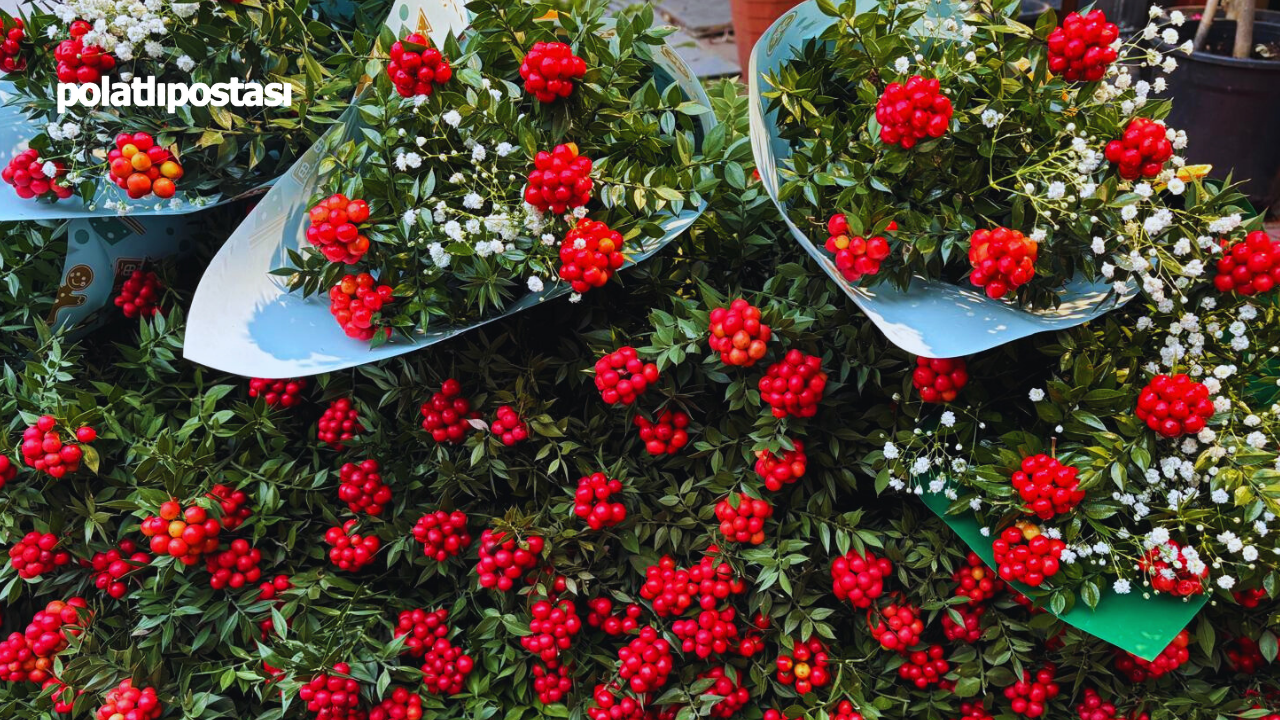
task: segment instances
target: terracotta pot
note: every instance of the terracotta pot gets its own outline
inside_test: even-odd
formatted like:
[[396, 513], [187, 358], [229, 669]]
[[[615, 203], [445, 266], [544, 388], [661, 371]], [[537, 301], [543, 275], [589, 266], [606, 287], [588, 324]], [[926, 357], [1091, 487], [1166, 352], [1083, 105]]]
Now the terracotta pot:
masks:
[[799, 4], [804, 0], [730, 0], [732, 18], [741, 71], [744, 76], [748, 73], [751, 50], [765, 30], [784, 13]]

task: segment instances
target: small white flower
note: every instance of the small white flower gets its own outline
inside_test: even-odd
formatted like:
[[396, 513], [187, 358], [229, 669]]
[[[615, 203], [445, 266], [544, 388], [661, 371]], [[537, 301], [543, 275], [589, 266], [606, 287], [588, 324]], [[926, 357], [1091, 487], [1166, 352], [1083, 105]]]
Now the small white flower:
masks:
[[954, 427], [956, 420], [956, 418], [953, 412], [949, 411], [945, 411], [941, 416], [939, 421], [942, 426], [949, 427]]
[[1245, 546], [1241, 552], [1242, 558], [1247, 562], [1253, 562], [1257, 560], [1259, 555], [1258, 550], [1253, 546]]
[[985, 527], [980, 528], [980, 534], [985, 537], [990, 537], [990, 531], [989, 527]]
[[530, 276], [528, 279], [527, 284], [529, 291], [535, 293], [542, 292], [544, 288], [544, 284], [541, 278], [537, 276]]
[[1151, 185], [1145, 181], [1134, 186], [1133, 191], [1142, 198], [1149, 198], [1153, 192]]
[[1033, 241], [1039, 243], [1044, 242], [1047, 236], [1047, 231], [1043, 228], [1035, 228], [1030, 236]]
[[977, 511], [981, 508], [982, 504], [981, 499], [977, 497], [970, 498], [969, 505], [972, 511]]
[[1235, 580], [1230, 576], [1225, 575], [1218, 578], [1217, 585], [1224, 590], [1230, 590], [1235, 584]]
[[486, 150], [483, 145], [477, 144], [472, 148], [472, 158], [473, 162], [482, 162], [487, 156]]
[[51, 161], [47, 161], [42, 164], [40, 169], [46, 177], [54, 177], [57, 173], [57, 166]]
[[495, 148], [495, 153], [500, 157], [507, 157], [514, 149], [514, 145], [504, 141], [499, 143]]
[[1172, 24], [1176, 26], [1181, 26], [1185, 21], [1185, 15], [1180, 11], [1174, 10], [1169, 14], [1169, 19]]
[[1104, 239], [1098, 236], [1093, 236], [1091, 244], [1091, 250], [1096, 254], [1102, 254], [1106, 252], [1106, 245]]
[[905, 74], [909, 72], [910, 68], [910, 59], [904, 56], [905, 57], [899, 57], [894, 63], [894, 69], [899, 74]]
[[912, 474], [917, 475], [923, 474], [930, 469], [930, 463], [927, 457], [917, 457], [913, 463], [911, 469]]
[[982, 112], [980, 118], [983, 125], [988, 128], [995, 128], [1004, 117], [1004, 115], [993, 109], [989, 108]]
[[1185, 182], [1176, 177], [1169, 180], [1167, 184], [1167, 190], [1174, 195], [1181, 195], [1185, 190]]
[[1217, 488], [1211, 494], [1211, 499], [1214, 503], [1221, 504], [1228, 502], [1229, 496], [1225, 489]]
[[1080, 190], [1080, 197], [1083, 199], [1087, 199], [1091, 197], [1095, 194], [1097, 187], [1096, 183], [1089, 182], [1083, 185]]
[[1124, 579], [1117, 579], [1113, 584], [1113, 589], [1115, 593], [1122, 595], [1130, 593], [1131, 589], [1130, 582]]
[[976, 63], [977, 60], [976, 55], [973, 51], [968, 51], [964, 57], [967, 62], [971, 64]]
[[418, 210], [414, 208], [410, 208], [403, 213], [402, 219], [405, 224], [411, 226], [417, 221]]
[[455, 110], [448, 110], [441, 118], [445, 123], [451, 127], [456, 128], [460, 125], [462, 118], [459, 112]]
[[1029, 391], [1029, 399], [1034, 402], [1039, 402], [1045, 399], [1046, 394], [1044, 390], [1039, 388], [1034, 388]]
[[570, 295], [569, 302], [575, 304], [580, 302], [582, 298], [581, 294], [575, 292]]
[[1123, 220], [1130, 221], [1137, 217], [1137, 208], [1133, 205], [1127, 205], [1121, 208], [1121, 216]]
[[179, 69], [185, 72], [190, 72], [195, 66], [195, 61], [187, 55], [184, 54], [178, 58], [175, 62]]
[[1065, 196], [1066, 187], [1064, 183], [1060, 181], [1053, 181], [1048, 186], [1046, 195], [1049, 200], [1057, 200]]
[[1174, 57], [1170, 56], [1165, 58], [1160, 68], [1166, 73], [1172, 73], [1177, 69], [1178, 63]]
[[1161, 34], [1161, 39], [1165, 44], [1172, 45], [1176, 45], [1180, 39], [1178, 31], [1172, 28], [1166, 28]]
[[1245, 443], [1251, 447], [1258, 449], [1262, 449], [1266, 447], [1267, 439], [1263, 433], [1259, 431], [1254, 431], [1245, 438]]
[[484, 202], [483, 198], [478, 193], [472, 192], [463, 197], [463, 207], [470, 209], [479, 209], [483, 206]]

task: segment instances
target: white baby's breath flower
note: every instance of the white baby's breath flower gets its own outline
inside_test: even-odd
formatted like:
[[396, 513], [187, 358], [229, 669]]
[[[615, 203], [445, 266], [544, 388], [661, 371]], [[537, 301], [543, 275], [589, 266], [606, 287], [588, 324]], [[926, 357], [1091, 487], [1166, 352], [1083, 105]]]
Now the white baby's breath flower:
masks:
[[1235, 584], [1235, 580], [1231, 576], [1225, 575], [1217, 578], [1217, 584], [1221, 589], [1230, 590]]
[[495, 153], [500, 157], [507, 157], [514, 149], [514, 145], [504, 141], [499, 143], [495, 148]]
[[175, 63], [179, 69], [185, 72], [190, 72], [195, 66], [195, 61], [189, 56], [185, 54], [176, 59]]
[[1113, 584], [1113, 589], [1115, 593], [1122, 595], [1127, 594], [1131, 592], [1131, 587], [1129, 581], [1124, 579], [1117, 579]]
[[954, 427], [956, 420], [956, 418], [953, 412], [949, 411], [945, 411], [940, 417], [939, 423], [945, 427]]
[[457, 128], [460, 125], [462, 118], [460, 114], [457, 110], [450, 110], [441, 117], [442, 121], [451, 127]]
[[1165, 44], [1172, 45], [1176, 45], [1180, 39], [1178, 31], [1172, 28], [1166, 28], [1161, 34], [1161, 39]]
[[894, 63], [894, 69], [899, 74], [907, 74], [910, 70], [910, 59], [904, 56], [896, 59]]
[[1038, 402], [1043, 401], [1046, 395], [1044, 390], [1039, 388], [1034, 388], [1029, 391], [1029, 399], [1034, 402]]
[[528, 290], [535, 293], [543, 291], [544, 287], [544, 284], [541, 278], [537, 276], [529, 276], [527, 283]]

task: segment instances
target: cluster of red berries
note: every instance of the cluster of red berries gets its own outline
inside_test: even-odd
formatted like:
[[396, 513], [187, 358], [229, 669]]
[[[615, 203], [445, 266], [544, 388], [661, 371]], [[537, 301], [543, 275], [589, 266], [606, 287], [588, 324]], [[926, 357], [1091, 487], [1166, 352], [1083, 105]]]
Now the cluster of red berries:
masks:
[[1167, 128], [1161, 121], [1139, 117], [1131, 120], [1126, 127], [1121, 138], [1109, 141], [1104, 150], [1105, 159], [1117, 166], [1120, 177], [1130, 181], [1142, 178], [1154, 178], [1162, 172], [1165, 164], [1173, 155], [1173, 147], [1167, 136]]
[[659, 372], [656, 364], [643, 362], [634, 347], [624, 346], [601, 357], [595, 364], [595, 384], [605, 402], [611, 405], [620, 403], [630, 405], [653, 384], [659, 379]]
[[69, 563], [72, 558], [68, 552], [56, 550], [59, 543], [57, 536], [51, 533], [41, 533], [33, 531], [28, 533], [8, 550], [10, 564], [22, 579], [33, 579]]
[[131, 199], [139, 199], [153, 193], [164, 200], [173, 196], [177, 190], [176, 183], [184, 174], [183, 167], [169, 150], [156, 144], [150, 133], [138, 132], [133, 134], [123, 133], [115, 138], [115, 147], [108, 152], [108, 178], [124, 190]]
[[1066, 545], [1060, 540], [1048, 537], [1036, 525], [1019, 520], [1015, 525], [1005, 529], [993, 543], [993, 551], [1000, 578], [1006, 581], [1019, 581], [1037, 587], [1060, 570], [1060, 557]]
[[437, 639], [447, 638], [449, 631], [447, 624], [448, 612], [444, 608], [429, 612], [422, 609], [400, 611], [394, 634], [395, 638], [405, 637], [403, 654], [418, 658], [424, 657]]
[[157, 720], [163, 713], [163, 706], [160, 702], [154, 689], [149, 687], [139, 689], [134, 687], [131, 679], [125, 679], [118, 686], [107, 693], [104, 704], [97, 711], [97, 720]]
[[17, 473], [17, 466], [6, 456], [0, 454], [0, 488], [2, 488], [16, 477]]
[[317, 247], [329, 262], [353, 264], [359, 261], [369, 249], [370, 241], [356, 226], [368, 220], [370, 213], [368, 203], [361, 199], [351, 200], [339, 192], [321, 201], [309, 210], [309, 226], [306, 231], [306, 237], [312, 246]]
[[1149, 720], [1149, 715], [1137, 709], [1132, 710], [1126, 714], [1121, 714], [1113, 703], [1105, 701], [1091, 688], [1086, 688], [1084, 692], [1084, 699], [1077, 707], [1077, 712], [1081, 720]]
[[348, 663], [338, 663], [333, 666], [334, 674], [319, 673], [299, 689], [299, 697], [306, 703], [308, 711], [315, 713], [315, 720], [364, 720], [365, 714], [359, 709], [360, 697], [360, 687], [358, 682], [350, 676], [351, 669]]
[[710, 709], [710, 718], [728, 718], [734, 715], [746, 706], [750, 699], [750, 692], [740, 678], [737, 682], [727, 674], [724, 667], [716, 667], [698, 675], [699, 679], [712, 679], [713, 683], [701, 694], [721, 697]]
[[991, 599], [1004, 588], [1004, 582], [992, 574], [991, 570], [976, 553], [970, 551], [966, 558], [966, 562], [953, 573], [953, 581], [957, 583], [954, 595], [967, 597], [969, 604], [978, 604]]
[[828, 666], [829, 656], [825, 647], [816, 637], [811, 637], [807, 642], [796, 642], [790, 654], [780, 654], [775, 663], [777, 681], [784, 685], [793, 685], [798, 694], [805, 695], [815, 688], [822, 687], [829, 683], [831, 678]]
[[1117, 58], [1117, 52], [1112, 46], [1119, 36], [1118, 26], [1108, 21], [1103, 10], [1096, 9], [1082, 16], [1074, 11], [1065, 16], [1061, 25], [1053, 30], [1047, 38], [1049, 71], [1071, 82], [1081, 81], [1096, 82], [1103, 78], [1107, 69]]
[[1054, 680], [1056, 673], [1056, 666], [1050, 663], [1045, 665], [1034, 673], [1030, 670], [1024, 670], [1021, 680], [1003, 689], [1005, 697], [1010, 700], [1012, 712], [1031, 718], [1041, 717], [1046, 712], [1046, 703], [1059, 695], [1060, 687]]
[[621, 249], [625, 241], [620, 233], [610, 228], [604, 223], [583, 217], [567, 234], [561, 243], [559, 254], [561, 264], [558, 270], [559, 277], [568, 282], [575, 293], [585, 293], [591, 289], [604, 286], [618, 269], [622, 267], [626, 259]]
[[222, 513], [219, 521], [224, 530], [233, 531], [239, 527], [252, 516], [252, 512], [248, 506], [248, 496], [243, 490], [234, 490], [225, 484], [215, 484], [206, 497], [218, 503]]
[[1223, 240], [1223, 254], [1217, 263], [1217, 274], [1214, 279], [1215, 287], [1222, 292], [1234, 292], [1248, 296], [1269, 292], [1280, 284], [1280, 241], [1273, 241], [1264, 231], [1258, 230], [1249, 233], [1244, 240], [1229, 245]]
[[[953, 606], [942, 616], [942, 624], [945, 637], [951, 641], [971, 644], [976, 643], [982, 636], [981, 617], [985, 612], [987, 606], [979, 604]], [[960, 622], [956, 622], [951, 615], [951, 611], [960, 617]]]
[[1025, 236], [1019, 231], [997, 226], [994, 230], [978, 229], [971, 236], [968, 256], [971, 267], [970, 280], [974, 286], [983, 288], [988, 298], [999, 299], [1029, 282], [1035, 275], [1034, 265], [1038, 254], [1038, 245], [1034, 239]]
[[391, 44], [386, 72], [397, 92], [403, 97], [410, 97], [418, 95], [430, 95], [437, 85], [441, 85], [451, 80], [453, 72], [449, 61], [437, 50], [428, 46], [429, 42], [426, 37], [418, 33], [413, 33]]
[[989, 713], [981, 701], [974, 702], [963, 702], [961, 705], [961, 716], [958, 720], [994, 720], [993, 716]]
[[1249, 589], [1233, 592], [1233, 596], [1237, 604], [1248, 609], [1256, 609], [1262, 602], [1268, 598], [1267, 590], [1261, 588], [1249, 588]]
[[[270, 580], [259, 584], [259, 590], [258, 601], [273, 601], [278, 609], [285, 604], [281, 594], [294, 587], [289, 577], [283, 574], [278, 574]], [[259, 623], [264, 641], [269, 637], [274, 628], [274, 620], [269, 616]]]
[[728, 308], [715, 308], [709, 314], [709, 343], [712, 350], [719, 353], [723, 364], [745, 367], [752, 366], [765, 355], [768, 343], [772, 336], [771, 328], [761, 322], [762, 315], [759, 309], [751, 305], [744, 298], [733, 299]]
[[1237, 672], [1252, 675], [1260, 668], [1268, 663], [1260, 648], [1259, 643], [1245, 635], [1235, 639], [1233, 643], [1229, 645], [1225, 653], [1229, 664]]
[[[888, 242], [884, 236], [875, 236], [868, 238], [849, 235], [849, 225], [846, 217], [843, 213], [834, 215], [827, 221], [828, 236], [824, 249], [833, 254], [836, 267], [847, 281], [856, 282], [865, 276], [878, 274], [884, 260], [888, 258], [891, 252]], [[896, 222], [891, 222], [887, 228], [890, 232], [897, 229]]]
[[362, 535], [353, 531], [359, 521], [352, 519], [347, 521], [340, 527], [331, 527], [326, 531], [325, 542], [330, 545], [329, 560], [342, 571], [357, 571], [375, 561], [377, 554], [381, 547], [381, 540], [374, 534]]
[[571, 600], [560, 600], [554, 603], [541, 599], [532, 606], [529, 628], [530, 634], [520, 637], [520, 643], [525, 650], [538, 656], [543, 662], [550, 664], [557, 662], [561, 651], [569, 650], [573, 639], [581, 629], [581, 622], [574, 604]]
[[412, 532], [416, 540], [423, 544], [424, 556], [442, 562], [463, 552], [470, 544], [472, 539], [466, 528], [467, 516], [458, 510], [448, 514], [441, 509], [424, 515], [416, 522]]
[[[360, 273], [356, 275], [346, 275], [330, 289], [330, 311], [348, 337], [366, 341], [372, 340], [377, 331], [376, 323], [383, 306], [393, 301], [393, 288], [388, 285], [381, 285], [368, 273]], [[389, 336], [391, 331], [390, 327], [385, 327], [384, 332]]]
[[[740, 594], [746, 591], [745, 581], [735, 576], [728, 563], [718, 561], [710, 554], [703, 557], [698, 564], [688, 569], [678, 568], [674, 560], [668, 556], [663, 556], [657, 565], [646, 568], [646, 579], [640, 590], [641, 597], [652, 602], [654, 612], [660, 617], [681, 615], [695, 600], [702, 609], [711, 610], [732, 594]], [[716, 551], [713, 545], [709, 553]]]
[[528, 428], [525, 422], [519, 415], [514, 408], [508, 405], [502, 405], [497, 409], [494, 420], [490, 426], [491, 433], [501, 441], [504, 446], [511, 446], [528, 439]]
[[733, 652], [748, 658], [753, 655], [761, 648], [754, 636], [742, 637], [735, 622], [737, 613], [731, 606], [718, 611], [709, 609], [700, 611], [696, 617], [678, 620], [672, 624], [672, 632], [681, 642], [681, 650], [685, 653], [692, 653], [703, 660], [713, 654], [722, 655]]
[[26, 67], [26, 60], [21, 54], [21, 45], [26, 39], [23, 19], [14, 17], [5, 19], [0, 25], [0, 35], [3, 39], [0, 43], [0, 72], [10, 73], [23, 71]]
[[622, 484], [619, 480], [608, 478], [604, 473], [598, 472], [588, 476], [582, 477], [575, 492], [574, 507], [574, 514], [583, 519], [592, 530], [598, 530], [616, 525], [626, 519], [626, 506], [619, 502], [611, 502], [613, 495], [622, 493]]
[[1204, 581], [1208, 576], [1208, 567], [1202, 567], [1198, 573], [1192, 573], [1182, 548], [1175, 540], [1169, 540], [1163, 545], [1158, 545], [1149, 549], [1139, 561], [1140, 568], [1147, 573], [1154, 590], [1178, 597], [1187, 597], [1204, 593]]
[[480, 587], [507, 592], [512, 588], [515, 580], [527, 575], [538, 565], [538, 557], [544, 549], [544, 538], [537, 536], [529, 536], [522, 542], [500, 530], [485, 529], [480, 537], [479, 559], [475, 569]]
[[1144, 421], [1150, 429], [1167, 438], [1176, 438], [1184, 435], [1195, 434], [1204, 428], [1216, 411], [1207, 386], [1191, 379], [1188, 375], [1180, 373], [1175, 375], [1156, 375], [1140, 393], [1135, 411], [1138, 418]]
[[[70, 473], [78, 472], [83, 454], [83, 449], [75, 442], [64, 442], [57, 429], [57, 420], [53, 416], [45, 415], [37, 419], [37, 423], [24, 431], [21, 451], [25, 463], [36, 470], [44, 472], [54, 478], [59, 479]], [[89, 443], [97, 438], [97, 433], [92, 427], [80, 427], [76, 432], [76, 438], [79, 443]]]
[[349, 462], [342, 465], [339, 471], [340, 483], [338, 495], [340, 500], [346, 503], [351, 512], [356, 513], [364, 512], [376, 516], [381, 515], [386, 505], [390, 503], [392, 498], [391, 489], [383, 481], [379, 469], [379, 463], [373, 459], [366, 459], [358, 463]]
[[253, 398], [262, 397], [267, 406], [272, 407], [279, 406], [285, 408], [290, 408], [301, 402], [301, 393], [308, 387], [306, 378], [285, 379], [251, 378], [249, 385], [249, 396]]
[[420, 696], [402, 687], [396, 687], [390, 697], [383, 700], [369, 713], [369, 720], [419, 720], [423, 717], [422, 701]]
[[792, 416], [807, 418], [816, 414], [818, 404], [822, 398], [828, 379], [826, 373], [822, 371], [821, 359], [793, 349], [787, 352], [784, 360], [770, 365], [764, 377], [760, 378], [758, 385], [762, 400], [771, 407], [773, 416], [777, 418]]
[[574, 80], [585, 76], [586, 68], [584, 60], [574, 54], [569, 45], [559, 42], [537, 42], [527, 53], [519, 68], [520, 77], [524, 80], [525, 91], [536, 97], [540, 102], [549, 103], [561, 98], [567, 97], [573, 92]]
[[587, 709], [587, 715], [590, 720], [653, 720], [652, 714], [647, 711], [643, 700], [620, 694], [618, 686], [613, 682], [608, 685], [598, 683], [594, 688], [592, 697], [596, 705]]
[[127, 587], [123, 578], [135, 569], [149, 565], [152, 559], [149, 554], [139, 551], [137, 546], [132, 540], [126, 539], [121, 541], [118, 548], [113, 548], [106, 552], [96, 552], [90, 561], [81, 561], [81, 564], [92, 569], [94, 586], [114, 599], [120, 599], [127, 593]]
[[365, 431], [359, 419], [358, 413], [352, 401], [347, 398], [340, 398], [331, 402], [319, 419], [317, 437], [331, 448], [338, 451], [345, 449], [345, 442], [353, 439]]
[[762, 499], [754, 499], [742, 493], [730, 496], [718, 502], [715, 508], [715, 514], [719, 522], [719, 531], [727, 541], [749, 543], [757, 546], [765, 540], [764, 525], [765, 521], [772, 517], [774, 510], [770, 503]]
[[443, 382], [440, 391], [433, 393], [430, 399], [421, 405], [420, 412], [423, 417], [422, 426], [424, 430], [428, 431], [435, 442], [457, 444], [462, 442], [471, 426], [468, 421], [479, 417], [478, 413], [474, 412], [469, 400], [461, 396], [462, 389], [458, 380], [450, 378]]
[[120, 291], [113, 301], [116, 306], [120, 308], [126, 318], [153, 318], [159, 311], [159, 294], [163, 289], [163, 285], [154, 271], [139, 269], [135, 269], [123, 283]]
[[896, 652], [904, 653], [919, 642], [924, 629], [924, 625], [919, 609], [907, 603], [895, 604], [888, 605], [879, 611], [879, 615], [868, 615], [868, 625], [874, 637], [884, 649]]
[[[848, 700], [842, 700], [837, 706], [835, 712], [830, 714], [831, 720], [863, 720], [863, 716], [855, 710], [853, 703]], [[784, 717], [779, 717], [774, 720], [788, 720]], [[770, 720], [767, 711], [764, 720]]]
[[57, 63], [56, 74], [60, 83], [96, 84], [104, 74], [116, 67], [116, 58], [97, 45], [84, 43], [82, 39], [92, 28], [91, 24], [83, 20], [75, 20], [69, 25], [69, 38], [62, 41], [55, 47], [54, 56]]
[[672, 667], [672, 657], [670, 645], [653, 626], [645, 626], [640, 629], [639, 634], [626, 645], [619, 649], [619, 677], [627, 681], [631, 690], [639, 695], [659, 689], [667, 683]]
[[161, 503], [158, 515], [145, 518], [140, 527], [142, 534], [149, 538], [149, 546], [152, 553], [158, 556], [168, 555], [188, 566], [195, 565], [202, 555], [216, 551], [219, 546], [219, 537], [222, 527], [217, 519], [209, 517], [205, 509], [195, 504], [185, 508], [175, 499]]
[[833, 592], [838, 600], [847, 600], [856, 608], [867, 608], [884, 593], [884, 579], [892, 573], [892, 563], [886, 558], [878, 557], [869, 551], [863, 554], [851, 549], [844, 555], [836, 558], [832, 561], [831, 572]]
[[633, 603], [627, 605], [622, 615], [613, 615], [613, 602], [607, 597], [598, 597], [588, 601], [588, 610], [587, 623], [590, 627], [597, 628], [611, 636], [627, 634], [636, 628], [643, 611], [642, 607]]
[[1128, 677], [1131, 682], [1138, 683], [1151, 679], [1158, 678], [1175, 670], [1189, 660], [1188, 646], [1190, 639], [1188, 631], [1183, 629], [1154, 660], [1148, 661], [1118, 649], [1115, 663], [1116, 669]]
[[422, 669], [424, 686], [429, 693], [441, 695], [451, 695], [461, 692], [465, 685], [465, 679], [474, 668], [474, 660], [458, 647], [453, 645], [447, 638], [437, 638], [425, 654]]
[[935, 358], [917, 357], [917, 366], [912, 375], [912, 383], [921, 396], [922, 401], [930, 403], [948, 403], [955, 400], [958, 393], [968, 382], [967, 364], [963, 358]]
[[543, 211], [550, 211], [558, 215], [564, 213], [569, 209], [586, 205], [592, 197], [593, 182], [590, 176], [593, 164], [590, 159], [579, 154], [576, 144], [569, 143], [556, 146], [551, 152], [539, 151], [534, 159], [535, 169], [530, 172], [523, 197], [527, 203]]
[[13, 187], [18, 196], [25, 199], [34, 198], [53, 201], [70, 197], [75, 191], [61, 179], [66, 173], [66, 166], [61, 161], [42, 161], [38, 151], [34, 149], [28, 149], [16, 155], [0, 173], [0, 178]]
[[1085, 492], [1079, 489], [1078, 469], [1062, 463], [1045, 453], [1025, 457], [1021, 464], [1021, 469], [1012, 475], [1011, 481], [1025, 505], [1025, 510], [1044, 520], [1050, 519], [1056, 515], [1069, 512], [1083, 500]]
[[639, 429], [639, 437], [644, 444], [646, 451], [652, 455], [675, 454], [688, 444], [688, 428], [691, 418], [684, 412], [679, 410], [663, 409], [654, 422], [641, 415], [636, 415], [632, 421]]
[[53, 703], [53, 708], [56, 713], [71, 713], [73, 709], [76, 698], [84, 694], [83, 690], [76, 691], [55, 677], [49, 677], [43, 682], [41, 687], [42, 691], [54, 688], [50, 697]]
[[231, 542], [227, 549], [207, 557], [207, 567], [211, 575], [210, 580], [211, 587], [216, 590], [226, 588], [239, 589], [248, 584], [258, 582], [261, 576], [259, 565], [261, 561], [261, 551], [251, 547], [247, 540], [237, 538]]
[[887, 86], [877, 103], [875, 115], [880, 127], [880, 142], [891, 145], [897, 144], [904, 149], [911, 149], [916, 143], [926, 139], [942, 137], [948, 129], [953, 113], [952, 102], [942, 93], [938, 79], [926, 79], [915, 74], [904, 83], [893, 82]]
[[946, 682], [944, 677], [950, 669], [949, 663], [946, 659], [944, 648], [940, 645], [934, 644], [925, 649], [912, 652], [905, 654], [905, 661], [898, 669], [899, 678], [911, 683], [918, 689], [924, 689], [932, 685], [941, 685]]
[[44, 683], [52, 679], [53, 657], [69, 645], [68, 636], [78, 636], [83, 630], [82, 611], [87, 615], [87, 604], [83, 598], [74, 597], [65, 602], [56, 600], [48, 603], [44, 609], [36, 613], [23, 633], [13, 632], [0, 644], [0, 681], [11, 682], [31, 682]]
[[535, 663], [532, 668], [533, 682], [533, 687], [539, 701], [547, 705], [559, 702], [567, 697], [573, 686], [572, 680], [569, 676], [569, 668], [565, 665]]
[[757, 460], [755, 466], [755, 472], [763, 478], [767, 489], [776, 492], [784, 486], [797, 482], [805, 473], [807, 466], [807, 457], [804, 452], [804, 442], [795, 439], [792, 443], [794, 450], [783, 450], [781, 457], [774, 453], [767, 450], [760, 450], [756, 451]]

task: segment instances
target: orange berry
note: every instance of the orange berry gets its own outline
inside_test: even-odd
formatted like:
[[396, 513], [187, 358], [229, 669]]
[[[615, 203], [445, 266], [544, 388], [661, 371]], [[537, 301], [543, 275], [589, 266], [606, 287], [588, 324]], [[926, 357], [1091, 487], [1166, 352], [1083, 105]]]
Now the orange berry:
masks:
[[161, 177], [153, 180], [152, 190], [157, 197], [164, 198], [170, 198], [176, 193], [176, 187], [173, 181], [167, 177]]
[[132, 142], [123, 146], [120, 150], [123, 157], [127, 158], [131, 158], [140, 151]]
[[135, 172], [129, 176], [126, 183], [127, 189], [130, 193], [140, 196], [144, 195], [151, 190], [151, 179], [142, 173]]
[[164, 162], [160, 167], [160, 172], [165, 177], [174, 180], [181, 178], [183, 175], [183, 169], [181, 165], [175, 161], [171, 160]]
[[143, 172], [149, 169], [153, 164], [149, 155], [141, 152], [138, 152], [130, 156], [130, 162], [134, 169]]

